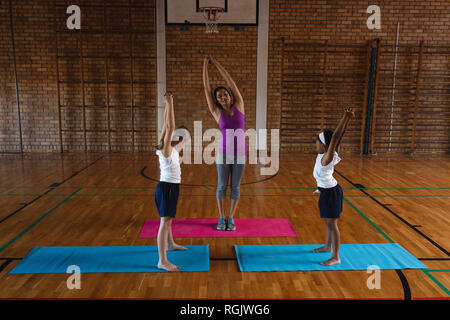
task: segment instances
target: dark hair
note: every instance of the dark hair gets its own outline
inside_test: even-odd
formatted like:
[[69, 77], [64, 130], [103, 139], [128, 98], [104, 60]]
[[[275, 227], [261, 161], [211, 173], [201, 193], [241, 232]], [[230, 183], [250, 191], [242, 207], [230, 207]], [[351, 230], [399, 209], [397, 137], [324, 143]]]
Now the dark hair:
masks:
[[[333, 130], [326, 129], [322, 132], [324, 133], [325, 142], [325, 146], [328, 148], [329, 144], [330, 145], [333, 134]], [[339, 140], [336, 147], [339, 147], [341, 140]], [[317, 136], [317, 139], [321, 142], [319, 138], [319, 136]]]
[[333, 134], [333, 131], [328, 129], [326, 129], [323, 131], [325, 140], [325, 145], [328, 147], [330, 145]]
[[230, 91], [225, 87], [221, 86], [217, 87], [216, 87], [213, 92], [213, 97], [216, 104], [219, 108], [223, 109], [222, 105], [221, 105], [217, 99], [216, 95], [219, 90], [226, 90], [230, 96], [234, 99], [234, 97]]

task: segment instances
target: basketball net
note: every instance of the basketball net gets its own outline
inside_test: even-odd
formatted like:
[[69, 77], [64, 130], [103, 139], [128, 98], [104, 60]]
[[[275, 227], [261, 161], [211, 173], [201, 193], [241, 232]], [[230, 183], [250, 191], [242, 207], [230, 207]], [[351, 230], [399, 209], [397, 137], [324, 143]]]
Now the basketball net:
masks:
[[206, 28], [205, 33], [218, 33], [218, 23], [220, 18], [224, 12], [224, 8], [218, 7], [202, 7], [198, 9], [203, 13], [203, 16], [205, 20], [205, 24]]

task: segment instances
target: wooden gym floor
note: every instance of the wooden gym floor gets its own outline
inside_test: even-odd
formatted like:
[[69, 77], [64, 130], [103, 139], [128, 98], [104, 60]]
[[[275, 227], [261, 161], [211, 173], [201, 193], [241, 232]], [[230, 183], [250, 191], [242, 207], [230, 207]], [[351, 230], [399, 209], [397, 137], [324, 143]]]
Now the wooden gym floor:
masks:
[[[379, 156], [372, 158], [344, 154], [343, 160], [336, 168], [335, 176], [344, 189], [344, 210], [340, 223], [341, 243], [398, 243], [428, 266], [429, 270], [381, 270], [381, 289], [369, 290], [366, 285], [369, 274], [365, 271], [263, 272], [244, 273], [239, 271], [233, 248], [234, 244], [318, 244], [324, 242], [325, 230], [317, 209], [317, 196], [313, 195], [315, 181], [312, 175], [314, 154], [280, 159], [280, 169], [277, 175], [270, 178], [260, 175], [258, 166], [248, 164], [243, 180], [237, 218], [288, 218], [298, 234], [298, 238], [180, 238], [178, 243], [188, 245], [210, 244], [210, 272], [81, 274], [81, 290], [69, 290], [66, 286], [67, 274], [38, 274], [10, 275], [9, 271], [36, 246], [81, 246], [156, 245], [156, 239], [139, 239], [138, 235], [146, 219], [157, 219], [153, 193], [156, 183], [148, 178], [159, 179], [159, 172], [156, 155], [150, 154], [127, 155], [123, 154], [27, 154], [23, 155], [0, 155], [0, 298], [225, 298], [295, 299], [308, 298], [384, 298], [408, 299], [450, 297], [450, 258], [448, 253], [450, 236], [450, 156], [415, 156]], [[182, 188], [177, 211], [177, 218], [216, 218], [217, 212], [214, 186], [217, 180], [215, 166], [199, 165], [182, 165], [182, 183], [202, 186]]]

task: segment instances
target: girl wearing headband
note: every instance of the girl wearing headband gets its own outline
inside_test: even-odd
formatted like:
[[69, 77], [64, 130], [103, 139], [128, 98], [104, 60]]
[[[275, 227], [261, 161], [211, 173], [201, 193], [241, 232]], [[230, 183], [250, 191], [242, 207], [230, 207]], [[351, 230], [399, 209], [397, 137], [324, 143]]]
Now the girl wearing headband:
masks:
[[329, 266], [340, 263], [339, 253], [340, 241], [340, 235], [337, 223], [342, 211], [343, 203], [343, 194], [342, 189], [338, 183], [333, 177], [334, 167], [341, 160], [337, 153], [340, 142], [344, 134], [349, 121], [354, 115], [354, 111], [350, 108], [345, 108], [343, 117], [334, 132], [330, 130], [325, 130], [318, 135], [316, 141], [316, 150], [318, 153], [313, 174], [316, 180], [320, 194], [319, 203], [320, 217], [325, 220], [326, 228], [326, 242], [324, 246], [313, 250], [316, 252], [332, 252], [333, 254], [331, 258], [325, 261], [321, 262], [322, 265]]

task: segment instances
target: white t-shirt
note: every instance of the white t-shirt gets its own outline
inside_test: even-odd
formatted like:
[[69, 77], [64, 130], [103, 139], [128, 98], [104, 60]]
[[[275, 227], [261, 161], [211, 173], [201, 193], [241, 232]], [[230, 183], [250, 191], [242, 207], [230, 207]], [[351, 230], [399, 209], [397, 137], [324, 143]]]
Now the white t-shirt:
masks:
[[160, 181], [172, 183], [181, 183], [181, 171], [180, 164], [179, 155], [178, 151], [174, 148], [172, 148], [172, 152], [170, 156], [166, 158], [163, 154], [161, 150], [157, 150], [156, 153], [159, 157], [160, 169], [161, 174], [160, 175]]
[[341, 159], [335, 151], [332, 161], [328, 165], [324, 166], [322, 165], [321, 161], [324, 155], [325, 154], [318, 154], [316, 160], [315, 166], [314, 168], [313, 175], [317, 182], [318, 187], [325, 188], [330, 188], [335, 187], [338, 183], [333, 176], [334, 170], [334, 166], [339, 163]]

